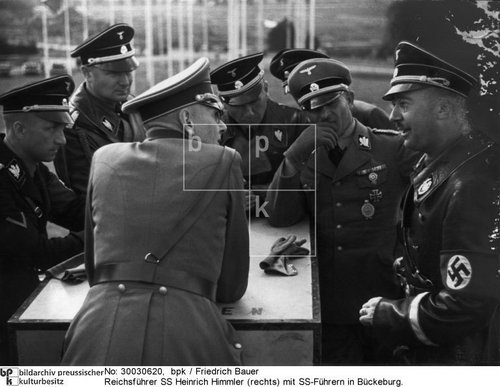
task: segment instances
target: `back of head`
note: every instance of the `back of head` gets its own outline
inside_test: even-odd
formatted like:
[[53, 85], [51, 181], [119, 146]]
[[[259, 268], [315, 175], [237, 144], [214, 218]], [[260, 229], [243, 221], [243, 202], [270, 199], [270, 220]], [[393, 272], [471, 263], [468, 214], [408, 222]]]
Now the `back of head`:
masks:
[[217, 109], [222, 111], [222, 106], [218, 98], [213, 94], [213, 90], [210, 82], [209, 69], [209, 62], [207, 58], [200, 58], [190, 66], [184, 70], [160, 82], [123, 105], [122, 109], [125, 113], [136, 114], [147, 128], [155, 122], [162, 121], [177, 125], [176, 129], [182, 132], [182, 126], [179, 120], [177, 120], [177, 114], [181, 109], [196, 105], [202, 105]]

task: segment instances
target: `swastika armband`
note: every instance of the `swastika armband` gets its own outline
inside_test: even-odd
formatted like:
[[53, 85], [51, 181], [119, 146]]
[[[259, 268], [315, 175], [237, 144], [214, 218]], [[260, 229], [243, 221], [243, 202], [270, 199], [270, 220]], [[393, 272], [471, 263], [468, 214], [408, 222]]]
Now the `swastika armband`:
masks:
[[446, 289], [452, 293], [475, 296], [483, 298], [494, 298], [500, 301], [500, 256], [497, 254], [488, 254], [465, 251], [444, 251], [441, 253], [440, 264], [441, 278]]

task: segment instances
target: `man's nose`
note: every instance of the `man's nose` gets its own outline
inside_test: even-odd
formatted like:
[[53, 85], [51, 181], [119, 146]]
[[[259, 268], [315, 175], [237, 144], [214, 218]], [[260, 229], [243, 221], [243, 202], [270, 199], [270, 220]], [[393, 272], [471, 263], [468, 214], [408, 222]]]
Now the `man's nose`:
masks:
[[218, 124], [219, 129], [219, 133], [222, 134], [227, 130], [227, 128], [226, 124], [222, 121], [221, 120]]
[[66, 143], [66, 139], [64, 133], [64, 129], [62, 128], [58, 130], [57, 131], [55, 137], [55, 143], [59, 146], [64, 146]]
[[398, 121], [400, 120], [402, 116], [401, 117], [401, 112], [399, 108], [397, 106], [393, 106], [393, 107], [390, 114], [389, 119], [394, 122], [394, 121]]
[[126, 72], [122, 72], [124, 73], [120, 73], [119, 83], [122, 85], [127, 85], [127, 86], [131, 85], [132, 81], [132, 73]]

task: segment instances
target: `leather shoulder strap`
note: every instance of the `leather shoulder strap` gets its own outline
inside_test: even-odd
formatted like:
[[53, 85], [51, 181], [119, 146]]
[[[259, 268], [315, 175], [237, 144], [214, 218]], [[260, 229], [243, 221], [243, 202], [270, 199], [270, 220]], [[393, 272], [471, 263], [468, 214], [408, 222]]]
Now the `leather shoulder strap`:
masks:
[[208, 180], [209, 183], [205, 190], [198, 192], [198, 196], [188, 214], [181, 223], [176, 225], [171, 231], [168, 238], [167, 245], [162, 254], [155, 258], [159, 261], [161, 261], [205, 211], [214, 198], [224, 181], [229, 175], [231, 166], [236, 153], [231, 149], [224, 147], [221, 153], [218, 165], [214, 170], [211, 176]]

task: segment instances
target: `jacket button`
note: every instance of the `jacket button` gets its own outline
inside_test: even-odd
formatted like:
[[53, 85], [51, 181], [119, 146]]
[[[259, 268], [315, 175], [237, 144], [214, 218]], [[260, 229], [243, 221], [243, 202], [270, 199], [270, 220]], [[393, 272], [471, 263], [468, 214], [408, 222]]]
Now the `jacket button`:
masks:
[[421, 213], [419, 211], [418, 215], [418, 219], [419, 217], [420, 222], [424, 222], [426, 220], [425, 216]]
[[126, 286], [123, 284], [119, 284], [118, 287], [117, 287], [120, 292], [123, 293], [126, 291]]
[[236, 349], [240, 349], [242, 348], [242, 344], [237, 342], [235, 344], [234, 342], [234, 346]]
[[337, 187], [341, 185], [341, 182], [339, 181], [337, 181], [334, 185]]
[[308, 187], [309, 189], [309, 185], [307, 184], [303, 184], [303, 188], [307, 189]]
[[165, 286], [161, 286], [159, 289], [159, 293], [162, 295], [168, 294], [167, 293], [167, 288]]
[[341, 207], [342, 205], [342, 203], [340, 202], [336, 202], [335, 206], [336, 204], [336, 207]]
[[342, 251], [343, 249], [343, 247], [342, 246], [338, 246], [337, 249], [338, 251]]
[[336, 229], [342, 229], [342, 225], [338, 224], [336, 225]]

